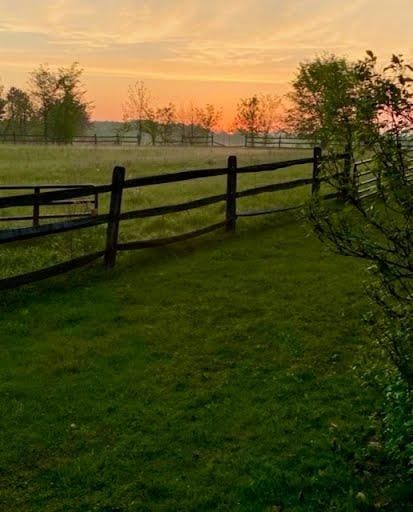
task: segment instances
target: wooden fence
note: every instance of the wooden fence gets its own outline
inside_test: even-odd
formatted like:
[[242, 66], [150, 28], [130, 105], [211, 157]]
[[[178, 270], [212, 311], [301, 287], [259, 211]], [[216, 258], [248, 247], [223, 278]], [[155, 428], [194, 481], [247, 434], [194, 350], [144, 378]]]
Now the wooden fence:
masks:
[[245, 138], [245, 147], [252, 148], [287, 149], [312, 149], [317, 143], [317, 141], [311, 140], [304, 138], [282, 135], [281, 134], [276, 136], [272, 135], [252, 135], [248, 134], [244, 136]]
[[[371, 159], [364, 159], [354, 163], [352, 181], [353, 179], [353, 189], [356, 193], [357, 199], [362, 200], [368, 199], [376, 195], [383, 185], [381, 173], [378, 172], [369, 165], [374, 161]], [[413, 165], [406, 169], [406, 179], [408, 183], [413, 183]]]
[[[247, 134], [243, 136], [238, 136], [237, 143], [224, 143], [218, 140], [219, 136], [213, 133], [202, 135], [189, 135], [173, 136], [166, 140], [160, 140], [158, 137], [154, 145], [161, 146], [193, 146], [216, 147], [243, 147], [261, 149], [312, 149], [316, 145], [320, 145], [319, 141], [313, 139], [284, 134], [275, 135], [271, 134], [266, 135], [258, 134]], [[73, 144], [71, 145], [114, 146], [127, 146], [152, 145], [148, 138], [144, 141], [137, 135], [116, 134], [110, 135], [88, 135], [76, 136], [69, 140], [65, 140], [56, 138], [46, 138], [42, 135], [25, 135], [13, 133], [4, 133], [0, 135], [0, 143], [9, 144], [56, 145]], [[413, 139], [406, 139], [403, 143], [404, 147], [413, 149]]]
[[[350, 166], [350, 158], [348, 154], [335, 155], [334, 157], [323, 157], [320, 148], [314, 148], [312, 157], [270, 163], [239, 167], [235, 156], [230, 156], [226, 167], [212, 169], [192, 170], [126, 179], [124, 167], [115, 167], [111, 184], [94, 186], [73, 186], [57, 190], [36, 191], [30, 194], [0, 197], [0, 209], [29, 206], [37, 213], [42, 205], [53, 205], [84, 198], [93, 194], [97, 201], [100, 194], [110, 193], [110, 205], [107, 213], [97, 213], [87, 218], [73, 219], [44, 224], [35, 223], [30, 227], [0, 230], [0, 245], [34, 239], [60, 233], [85, 229], [100, 225], [106, 225], [106, 243], [104, 248], [100, 251], [73, 259], [50, 267], [0, 280], [0, 291], [48, 278], [88, 264], [103, 257], [106, 267], [114, 267], [118, 251], [123, 251], [162, 246], [194, 238], [224, 228], [229, 232], [235, 231], [238, 218], [268, 214], [302, 207], [294, 205], [286, 208], [274, 208], [240, 212], [237, 207], [237, 199], [267, 193], [297, 188], [311, 185], [312, 194], [319, 193], [321, 183], [326, 180], [320, 177], [321, 163], [329, 158], [344, 161], [343, 172]], [[120, 223], [126, 220], [144, 218], [192, 210], [222, 202], [226, 203], [225, 220], [187, 233], [164, 238], [119, 243], [118, 237]], [[226, 190], [219, 194], [182, 203], [122, 212], [122, 195], [125, 190], [213, 177], [226, 176]], [[312, 164], [312, 177], [294, 179], [287, 182], [281, 182], [240, 190], [237, 186], [238, 176], [250, 173], [262, 173], [284, 169], [294, 166]], [[322, 196], [328, 198], [337, 197], [336, 192]]]
[[46, 219], [50, 219], [68, 218], [92, 216], [97, 214], [99, 206], [99, 196], [94, 190], [96, 186], [89, 184], [84, 185], [7, 185], [0, 185], [0, 193], [4, 191], [24, 191], [31, 190], [36, 198], [40, 195], [42, 191], [63, 190], [68, 190], [76, 188], [83, 187], [87, 193], [85, 196], [78, 199], [59, 200], [48, 203], [48, 206], [58, 207], [70, 205], [83, 205], [90, 211], [83, 213], [54, 213], [42, 214], [40, 208], [41, 204], [36, 200], [33, 202], [32, 215], [4, 216], [0, 217], [0, 222], [23, 221], [31, 220], [34, 227], [38, 226], [41, 220]]
[[[0, 143], [9, 144], [49, 145], [60, 145], [69, 144], [78, 145], [109, 146], [134, 145], [150, 145], [149, 141], [142, 143], [141, 138], [137, 135], [134, 136], [122, 134], [106, 135], [89, 135], [75, 136], [69, 140], [49, 137], [45, 137], [42, 135], [25, 135], [13, 133], [0, 134]], [[204, 135], [183, 135], [177, 138], [172, 137], [166, 140], [157, 139], [155, 145], [178, 145], [211, 146], [215, 146], [214, 134], [206, 134]]]

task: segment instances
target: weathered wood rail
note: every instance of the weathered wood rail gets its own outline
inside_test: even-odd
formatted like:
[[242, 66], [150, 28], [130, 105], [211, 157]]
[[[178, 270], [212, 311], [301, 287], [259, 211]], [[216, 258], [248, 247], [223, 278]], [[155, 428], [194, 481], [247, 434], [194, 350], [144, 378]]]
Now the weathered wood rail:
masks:
[[[369, 199], [377, 195], [379, 191], [384, 185], [381, 173], [370, 166], [373, 161], [371, 158], [354, 162], [352, 179], [353, 181], [353, 190], [355, 191], [357, 199], [361, 201], [364, 200]], [[413, 184], [413, 166], [406, 168], [406, 181]]]
[[87, 213], [65, 213], [41, 214], [41, 203], [39, 197], [42, 191], [51, 191], [79, 189], [80, 185], [69, 185], [0, 185], [0, 192], [11, 191], [33, 191], [33, 203], [32, 216], [24, 215], [0, 217], [0, 222], [21, 221], [31, 220], [34, 227], [38, 226], [40, 220], [45, 219], [73, 218], [78, 217], [86, 217], [94, 214], [98, 211], [99, 203], [99, 196], [95, 191], [95, 186], [86, 184], [81, 186], [81, 188], [87, 190], [88, 194], [80, 199], [73, 199], [67, 200], [61, 199], [50, 202], [42, 203], [47, 205], [57, 207], [71, 205], [84, 205], [90, 209]]
[[[126, 179], [124, 167], [115, 167], [111, 184], [95, 186], [91, 185], [77, 185], [57, 187], [52, 185], [45, 186], [39, 190], [37, 186], [8, 187], [10, 191], [17, 188], [21, 190], [34, 189], [35, 193], [0, 197], [0, 209], [27, 206], [32, 207], [37, 220], [29, 227], [0, 230], [0, 245], [18, 242], [76, 230], [86, 229], [100, 225], [107, 225], [107, 231], [105, 248], [101, 251], [83, 256], [46, 268], [0, 280], [0, 290], [13, 288], [61, 274], [103, 258], [107, 267], [114, 267], [118, 251], [134, 250], [162, 246], [194, 238], [223, 228], [232, 233], [236, 228], [237, 218], [263, 215], [300, 208], [303, 205], [293, 205], [283, 208], [269, 208], [243, 212], [237, 210], [237, 199], [265, 193], [274, 192], [311, 185], [311, 194], [319, 194], [321, 182], [326, 180], [320, 177], [321, 163], [333, 157], [323, 157], [320, 148], [314, 148], [312, 157], [271, 163], [239, 167], [235, 156], [229, 157], [227, 166], [222, 168], [191, 170]], [[120, 222], [128, 220], [151, 217], [191, 210], [215, 204], [226, 202], [225, 219], [220, 222], [186, 233], [158, 239], [142, 240], [120, 243], [118, 239]], [[226, 176], [226, 189], [224, 193], [180, 203], [122, 212], [122, 198], [124, 190], [215, 177]], [[93, 216], [74, 219], [68, 219], [58, 222], [39, 224], [39, 206], [61, 204], [92, 195], [97, 206], [98, 196], [105, 193], [110, 193], [110, 207], [107, 213], [100, 214], [96, 211]], [[289, 167], [312, 164], [312, 173], [311, 177], [240, 190], [237, 189], [238, 177], [243, 174], [281, 170]], [[347, 153], [333, 156], [335, 160], [343, 160], [345, 170], [348, 160]], [[336, 192], [323, 195], [323, 198], [337, 197]]]

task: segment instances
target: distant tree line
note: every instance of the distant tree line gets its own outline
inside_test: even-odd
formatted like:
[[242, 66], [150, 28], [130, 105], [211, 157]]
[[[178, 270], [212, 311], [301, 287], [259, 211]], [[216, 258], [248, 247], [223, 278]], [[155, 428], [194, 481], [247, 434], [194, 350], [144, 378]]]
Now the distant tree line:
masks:
[[[85, 100], [86, 90], [82, 81], [83, 71], [76, 62], [67, 67], [61, 67], [54, 71], [44, 64], [30, 73], [27, 90], [12, 86], [7, 90], [0, 86], [0, 134], [8, 136], [40, 136], [47, 140], [53, 140], [65, 143], [71, 142], [75, 136], [82, 136], [90, 124], [92, 104]], [[192, 104], [176, 106], [172, 101], [160, 106], [155, 102], [151, 92], [143, 81], [138, 81], [129, 87], [126, 100], [123, 106], [123, 125], [120, 132], [136, 134], [138, 143], [165, 144], [174, 142], [193, 143], [209, 140], [214, 132], [218, 129], [223, 116], [223, 109], [210, 103], [200, 106]], [[239, 99], [232, 130], [249, 137], [253, 145], [257, 137], [268, 137], [281, 127], [281, 99], [274, 95], [263, 94]]]
[[[138, 81], [128, 88], [128, 96], [123, 108], [124, 130], [136, 132], [139, 144], [143, 142], [145, 134], [147, 136], [151, 144], [162, 143], [169, 143], [177, 140], [194, 144], [196, 140], [211, 136], [218, 127], [223, 115], [222, 108], [209, 103], [202, 107], [196, 106], [191, 102], [187, 107], [182, 105], [178, 108], [172, 103], [159, 107], [154, 106], [151, 92], [142, 81]], [[241, 99], [238, 104], [233, 129], [239, 133], [250, 136], [252, 140], [259, 136], [268, 136], [272, 132], [280, 127], [280, 117], [281, 101], [277, 96], [269, 95], [254, 95], [250, 97]]]

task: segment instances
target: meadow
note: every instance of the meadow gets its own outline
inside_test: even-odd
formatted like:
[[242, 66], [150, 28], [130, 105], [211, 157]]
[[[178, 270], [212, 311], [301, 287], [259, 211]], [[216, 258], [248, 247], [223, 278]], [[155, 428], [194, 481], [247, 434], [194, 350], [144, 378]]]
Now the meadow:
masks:
[[[126, 167], [126, 178], [165, 173], [178, 170], [225, 167], [229, 155], [235, 151], [240, 166], [258, 162], [275, 161], [312, 156], [309, 150], [298, 151], [284, 150], [279, 151], [211, 148], [143, 147], [124, 148], [64, 147], [9, 146], [1, 148], [0, 183], [4, 185], [27, 184], [106, 184], [111, 183], [113, 169], [117, 164]], [[0, 278], [42, 267], [89, 252], [102, 250], [105, 243], [105, 225], [95, 228], [58, 235], [15, 246], [2, 246]], [[184, 232], [224, 220], [225, 204], [221, 203], [193, 211], [123, 222], [120, 235], [120, 242], [161, 237]], [[226, 192], [226, 176], [127, 190], [123, 198], [122, 212], [139, 208], [146, 208], [182, 202]], [[293, 177], [311, 177], [311, 165], [284, 170], [240, 176], [238, 190], [278, 181], [288, 181]], [[240, 211], [268, 205], [285, 206], [303, 204], [303, 188], [279, 193], [275, 199], [273, 194], [267, 194], [257, 199], [246, 198], [238, 201]], [[73, 213], [85, 212], [85, 205], [68, 206], [41, 207], [40, 214]], [[0, 209], [0, 217], [32, 214], [32, 207]], [[109, 194], [100, 196], [99, 213], [107, 213], [109, 209]], [[0, 222], [0, 227], [14, 227], [16, 222]], [[27, 221], [17, 223], [22, 227], [31, 223]], [[306, 187], [305, 194], [307, 199], [311, 187]], [[10, 190], [9, 194], [19, 193]]]
[[[373, 350], [366, 336], [363, 316], [371, 307], [363, 291], [368, 279], [365, 268], [357, 261], [333, 255], [315, 238], [299, 210], [261, 218], [241, 219], [234, 234], [218, 232], [197, 240], [165, 248], [122, 254], [114, 271], [96, 265], [25, 288], [2, 293], [0, 301], [0, 423], [0, 509], [27, 512], [255, 511], [290, 512], [408, 510], [398, 498], [385, 496], [380, 477], [386, 464], [377, 448], [374, 416], [378, 398], [375, 389], [360, 379], [357, 370], [367, 352]], [[192, 168], [221, 167], [231, 151], [207, 148], [82, 148], [0, 147], [0, 183], [109, 183], [113, 165], [125, 165], [128, 177]], [[104, 231], [96, 229], [78, 236], [70, 235], [0, 248], [0, 268], [4, 276], [80, 253], [103, 243]], [[121, 239], [130, 240], [180, 232], [223, 217], [223, 207], [122, 224]], [[214, 178], [190, 184], [156, 187], [126, 193], [125, 208], [178, 202], [225, 190], [224, 180]], [[308, 188], [239, 201], [242, 208], [300, 204], [308, 198]], [[240, 165], [291, 158], [290, 150], [236, 150]], [[309, 166], [242, 178], [241, 187], [310, 174]]]

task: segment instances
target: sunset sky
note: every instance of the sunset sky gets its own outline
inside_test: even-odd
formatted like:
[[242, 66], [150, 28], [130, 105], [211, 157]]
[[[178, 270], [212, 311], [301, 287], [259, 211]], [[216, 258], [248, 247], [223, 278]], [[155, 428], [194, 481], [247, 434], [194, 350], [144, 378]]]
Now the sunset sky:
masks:
[[22, 87], [26, 85], [28, 72], [42, 63], [47, 63], [52, 67], [78, 61], [85, 70], [84, 77], [90, 99], [94, 101], [94, 120], [120, 119], [128, 85], [139, 79], [145, 81], [160, 105], [172, 100], [178, 104], [192, 100], [196, 105], [211, 102], [224, 107], [226, 127], [231, 120], [238, 97], [260, 92], [285, 93], [299, 62], [327, 51], [350, 57], [362, 57], [366, 49], [371, 49], [382, 58], [388, 58], [393, 53], [402, 53], [413, 61], [413, 4], [412, 0], [253, 0], [122, 0], [41, 0], [0, 0], [1, 15], [0, 22], [1, 82], [7, 87], [13, 84]]

